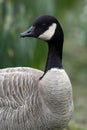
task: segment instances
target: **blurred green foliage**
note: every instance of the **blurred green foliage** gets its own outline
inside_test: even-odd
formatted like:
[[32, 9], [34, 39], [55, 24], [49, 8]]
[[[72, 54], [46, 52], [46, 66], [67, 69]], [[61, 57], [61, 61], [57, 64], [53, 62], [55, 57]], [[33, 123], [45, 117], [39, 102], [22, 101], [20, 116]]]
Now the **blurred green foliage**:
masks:
[[[71, 79], [73, 86], [73, 87], [75, 110], [72, 121], [76, 122], [76, 123], [71, 124], [69, 128], [66, 129], [69, 130], [86, 130], [81, 127], [82, 126], [87, 128], [87, 74], [87, 23], [87, 0], [56, 0], [36, 0], [38, 1], [32, 0], [4, 0], [0, 0], [0, 68], [8, 67], [23, 66], [28, 66], [38, 68], [44, 70], [47, 54], [47, 45], [43, 42], [42, 41], [30, 38], [31, 39], [20, 39], [20, 33], [24, 31], [30, 26], [31, 26], [33, 20], [38, 16], [46, 14], [54, 15], [60, 22], [63, 28], [65, 36], [64, 48], [63, 59], [64, 68], [65, 68]], [[80, 127], [76, 127], [79, 126], [80, 125]]]

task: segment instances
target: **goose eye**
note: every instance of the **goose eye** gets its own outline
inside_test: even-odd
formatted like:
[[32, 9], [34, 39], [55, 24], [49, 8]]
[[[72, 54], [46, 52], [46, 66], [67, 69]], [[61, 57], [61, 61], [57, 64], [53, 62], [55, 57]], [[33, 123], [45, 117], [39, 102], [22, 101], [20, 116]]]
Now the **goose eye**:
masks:
[[46, 26], [45, 22], [44, 24], [43, 22], [42, 26]]

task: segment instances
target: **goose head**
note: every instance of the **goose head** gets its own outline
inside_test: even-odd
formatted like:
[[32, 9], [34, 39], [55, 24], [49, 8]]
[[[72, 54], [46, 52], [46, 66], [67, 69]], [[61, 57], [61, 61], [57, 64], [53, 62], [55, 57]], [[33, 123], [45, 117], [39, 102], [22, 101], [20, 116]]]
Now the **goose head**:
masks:
[[63, 36], [63, 31], [60, 24], [56, 18], [52, 16], [48, 15], [43, 15], [45, 16], [41, 16], [37, 18], [36, 18], [31, 27], [26, 31], [22, 33], [21, 32], [21, 37], [32, 37], [37, 38], [43, 40], [48, 43], [48, 47], [49, 49], [47, 62], [46, 66], [45, 71], [50, 70], [48, 69], [57, 67], [62, 68], [62, 54], [63, 42], [64, 34]]
[[21, 32], [21, 37], [33, 37], [38, 38], [47, 42], [50, 42], [51, 40], [55, 40], [53, 41], [58, 40], [62, 42], [63, 42], [63, 32], [61, 27], [57, 19], [52, 16], [46, 15], [42, 16], [41, 16], [35, 19], [35, 21], [34, 21], [32, 26], [26, 31], [22, 33]]

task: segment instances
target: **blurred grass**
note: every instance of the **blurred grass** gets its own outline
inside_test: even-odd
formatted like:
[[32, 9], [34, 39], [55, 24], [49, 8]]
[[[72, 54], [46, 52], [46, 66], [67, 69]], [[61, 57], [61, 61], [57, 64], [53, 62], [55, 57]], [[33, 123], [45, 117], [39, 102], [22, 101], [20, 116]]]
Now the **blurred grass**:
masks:
[[69, 126], [65, 129], [63, 130], [87, 130], [87, 129], [80, 125], [75, 123], [76, 122], [70, 122]]

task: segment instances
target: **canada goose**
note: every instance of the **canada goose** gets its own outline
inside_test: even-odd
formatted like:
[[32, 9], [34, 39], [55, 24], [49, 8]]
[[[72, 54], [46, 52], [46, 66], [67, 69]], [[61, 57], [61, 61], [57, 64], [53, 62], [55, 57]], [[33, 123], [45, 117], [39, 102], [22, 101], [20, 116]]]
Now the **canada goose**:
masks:
[[62, 29], [59, 23], [56, 18], [53, 17], [48, 15], [44, 15], [46, 16], [41, 16], [36, 19], [33, 24], [31, 28], [21, 34], [21, 37], [33, 37], [41, 39], [47, 42], [49, 51], [46, 65], [45, 70], [44, 72], [36, 69], [25, 67], [10, 68], [2, 69], [0, 71], [0, 130], [53, 130], [58, 127], [58, 130], [62, 130], [65, 126], [66, 127], [72, 115], [73, 109], [72, 89], [70, 81], [62, 65], [62, 58], [63, 38], [64, 38]]

